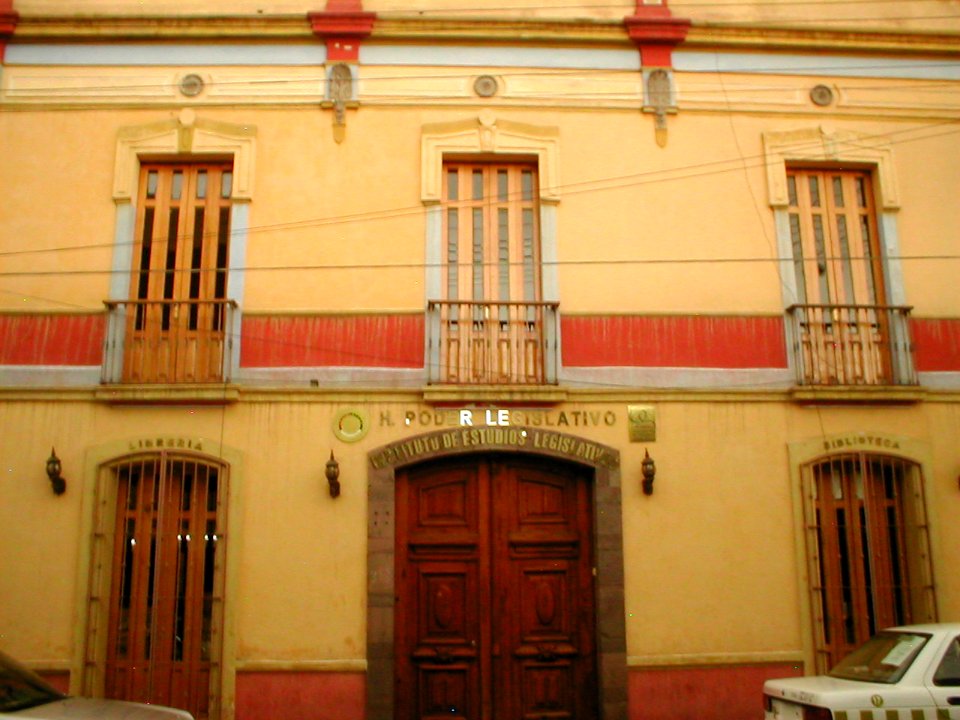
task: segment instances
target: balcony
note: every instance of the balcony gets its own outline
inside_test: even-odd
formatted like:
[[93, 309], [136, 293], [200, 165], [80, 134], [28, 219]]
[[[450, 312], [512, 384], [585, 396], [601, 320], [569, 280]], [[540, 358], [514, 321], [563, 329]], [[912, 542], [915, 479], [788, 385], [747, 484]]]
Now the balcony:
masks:
[[197, 384], [229, 382], [231, 373], [230, 350], [232, 346], [232, 325], [237, 306], [233, 300], [138, 300], [116, 301], [105, 301], [108, 317], [101, 381], [105, 384]]
[[825, 305], [797, 304], [787, 308], [790, 334], [797, 375], [797, 384], [805, 386], [884, 387], [895, 386], [916, 386], [917, 382], [909, 324], [910, 307], [879, 305]]
[[557, 329], [558, 303], [542, 302], [429, 301], [427, 317], [428, 347], [428, 375], [430, 384], [465, 385], [509, 385], [526, 386], [551, 385], [557, 383], [558, 334]]

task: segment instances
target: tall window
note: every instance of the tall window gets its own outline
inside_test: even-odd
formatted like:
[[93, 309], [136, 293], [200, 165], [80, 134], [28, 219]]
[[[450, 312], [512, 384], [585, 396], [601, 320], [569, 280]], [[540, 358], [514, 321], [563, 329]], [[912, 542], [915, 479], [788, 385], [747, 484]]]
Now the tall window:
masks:
[[915, 464], [899, 458], [863, 453], [850, 453], [819, 460], [805, 468], [812, 588], [818, 631], [818, 663], [828, 668], [880, 629], [899, 624], [931, 619], [933, 613], [928, 544], [919, 469]]
[[445, 203], [446, 291], [448, 300], [499, 301], [536, 301], [540, 300], [539, 241], [537, 224], [536, 175], [534, 167], [521, 165], [467, 164], [448, 164], [445, 169]]
[[444, 164], [443, 211], [443, 261], [442, 286], [445, 297], [431, 302], [441, 315], [441, 337], [440, 380], [467, 383], [536, 383], [544, 381], [544, 323], [547, 307], [542, 301], [537, 167], [523, 163], [479, 163], [453, 162]]
[[886, 302], [870, 174], [863, 171], [792, 170], [788, 170], [789, 217], [799, 300], [801, 304], [846, 305], [881, 305]]
[[211, 382], [221, 380], [225, 348], [227, 281], [232, 181], [232, 171], [230, 163], [181, 164], [144, 163], [141, 172], [131, 291], [127, 312], [124, 361], [124, 380], [134, 382]]
[[791, 309], [801, 383], [821, 385], [849, 385], [908, 384], [913, 378], [907, 368], [906, 309], [888, 305], [870, 172], [865, 171], [810, 169], [787, 169], [788, 215], [794, 267], [797, 302]]

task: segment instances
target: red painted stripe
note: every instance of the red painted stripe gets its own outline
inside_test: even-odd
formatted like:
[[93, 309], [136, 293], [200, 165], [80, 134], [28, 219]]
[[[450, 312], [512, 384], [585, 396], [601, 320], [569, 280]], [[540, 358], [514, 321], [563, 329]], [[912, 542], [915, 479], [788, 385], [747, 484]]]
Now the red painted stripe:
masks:
[[402, 315], [316, 316], [245, 316], [242, 324], [241, 367], [313, 367], [330, 366], [420, 368], [424, 365], [424, 319], [422, 315]]
[[360, 673], [308, 672], [239, 672], [236, 677], [236, 720], [363, 720], [365, 712], [365, 676]]
[[103, 313], [91, 314], [0, 314], [0, 365], [65, 365], [88, 366], [101, 364], [106, 319]]
[[960, 371], [960, 319], [930, 319], [912, 318], [911, 323], [911, 332], [916, 354], [917, 371], [940, 372]]
[[775, 664], [771, 665], [679, 668], [631, 669], [628, 678], [628, 717], [632, 720], [676, 720], [680, 718], [696, 718], [700, 720], [729, 720], [733, 718], [756, 718], [762, 715], [762, 687], [765, 680], [803, 675], [802, 668], [792, 664]]
[[643, 367], [741, 368], [786, 368], [787, 360], [783, 320], [778, 316], [664, 316], [618, 315], [614, 316], [575, 316], [562, 318], [563, 364], [568, 367], [634, 366]]

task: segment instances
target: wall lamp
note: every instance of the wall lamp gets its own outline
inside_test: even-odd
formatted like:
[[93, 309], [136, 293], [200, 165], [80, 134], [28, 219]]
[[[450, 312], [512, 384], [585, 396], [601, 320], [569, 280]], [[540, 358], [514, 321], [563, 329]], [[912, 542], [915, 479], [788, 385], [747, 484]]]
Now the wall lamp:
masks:
[[339, 462], [335, 459], [333, 451], [331, 449], [330, 457], [325, 466], [325, 475], [329, 485], [329, 492], [331, 497], [335, 498], [340, 495], [341, 487], [339, 480], [340, 471]]
[[642, 481], [642, 489], [644, 494], [649, 496], [653, 494], [653, 488], [656, 472], [656, 466], [654, 460], [650, 457], [649, 452], [645, 449], [645, 456], [641, 463]]
[[63, 494], [66, 490], [66, 480], [62, 476], [62, 463], [55, 453], [55, 449], [52, 447], [50, 456], [46, 462], [46, 473], [51, 483], [53, 491], [58, 496]]

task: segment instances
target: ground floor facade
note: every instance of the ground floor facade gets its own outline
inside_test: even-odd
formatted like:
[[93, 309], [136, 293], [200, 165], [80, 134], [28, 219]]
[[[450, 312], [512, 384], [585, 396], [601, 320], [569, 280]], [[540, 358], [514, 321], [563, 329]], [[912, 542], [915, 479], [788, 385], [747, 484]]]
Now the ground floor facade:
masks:
[[[785, 391], [558, 391], [538, 396], [427, 397], [421, 392], [225, 389], [220, 399], [183, 390], [142, 398], [76, 390], [4, 391], [0, 407], [4, 480], [0, 485], [0, 541], [9, 549], [0, 562], [0, 645], [70, 691], [187, 706], [198, 718], [252, 720], [263, 718], [561, 717], [594, 718], [760, 717], [763, 679], [818, 671], [877, 628], [908, 621], [955, 620], [960, 612], [956, 517], [960, 509], [960, 396], [947, 390], [885, 401], [802, 403]], [[56, 495], [44, 467], [67, 483]], [[43, 465], [54, 454], [60, 468]]]

